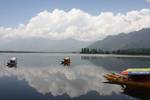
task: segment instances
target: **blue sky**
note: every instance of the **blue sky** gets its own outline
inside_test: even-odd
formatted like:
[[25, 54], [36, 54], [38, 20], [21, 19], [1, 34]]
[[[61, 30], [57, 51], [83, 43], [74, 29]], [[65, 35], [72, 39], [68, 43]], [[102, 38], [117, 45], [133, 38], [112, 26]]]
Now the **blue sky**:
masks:
[[150, 3], [149, 3], [144, 0], [0, 0], [0, 26], [14, 27], [20, 24], [24, 24], [28, 22], [30, 18], [37, 15], [38, 13], [43, 11], [45, 10], [52, 11], [57, 8], [62, 10], [67, 11], [71, 10], [72, 8], [76, 8], [84, 11], [88, 13], [93, 15], [97, 15], [101, 13], [102, 12], [111, 11], [109, 12], [119, 13], [117, 12], [125, 13], [132, 10], [140, 10], [144, 8], [150, 8]]
[[150, 0], [52, 0], [0, 0], [0, 39], [5, 39], [5, 40], [9, 39], [26, 38], [37, 37], [48, 38], [52, 40], [56, 40], [73, 39], [83, 41], [94, 41], [102, 39], [110, 35], [116, 35], [120, 33], [128, 33], [140, 30], [144, 28], [150, 28]]

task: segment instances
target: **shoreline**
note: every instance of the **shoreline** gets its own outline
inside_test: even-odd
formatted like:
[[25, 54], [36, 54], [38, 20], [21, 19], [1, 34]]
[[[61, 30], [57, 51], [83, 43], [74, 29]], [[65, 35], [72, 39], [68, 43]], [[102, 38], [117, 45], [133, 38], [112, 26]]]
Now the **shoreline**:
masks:
[[85, 54], [77, 52], [54, 52], [40, 51], [0, 51], [0, 54], [6, 53], [6, 54], [10, 53], [23, 54], [32, 54], [30, 53], [37, 54], [63, 54], [76, 55], [80, 55], [84, 57], [84, 56], [87, 57], [121, 57], [124, 58], [122, 57], [127, 58], [127, 57], [134, 58], [150, 58], [150, 55], [144, 55], [136, 54], [138, 55], [132, 54], [134, 55], [130, 54]]

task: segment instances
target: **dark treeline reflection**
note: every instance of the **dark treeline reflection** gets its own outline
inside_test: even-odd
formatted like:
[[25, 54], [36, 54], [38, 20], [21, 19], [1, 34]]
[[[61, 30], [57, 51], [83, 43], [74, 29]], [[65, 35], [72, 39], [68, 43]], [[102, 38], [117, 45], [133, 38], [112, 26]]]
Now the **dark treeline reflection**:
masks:
[[[106, 69], [112, 71], [110, 70], [117, 71], [121, 71], [128, 68], [135, 68], [150, 67], [150, 58], [148, 57], [140, 57], [128, 56], [130, 57], [126, 56], [124, 57], [118, 56], [120, 57], [116, 56], [111, 57], [109, 56], [81, 56], [81, 59], [84, 60], [88, 61], [92, 63], [97, 66], [101, 66]], [[125, 87], [127, 88], [122, 88], [122, 92], [121, 93], [126, 95], [132, 97], [143, 100], [149, 100], [150, 96], [150, 91], [149, 89], [137, 88]]]
[[143, 100], [150, 100], [150, 90], [145, 88], [136, 88], [126, 87], [125, 89], [124, 87], [122, 94], [123, 94], [137, 98]]
[[84, 60], [88, 61], [92, 63], [97, 66], [101, 66], [108, 70], [121, 71], [128, 68], [141, 68], [150, 67], [150, 58], [148, 57], [140, 57], [128, 56], [130, 57], [126, 56], [125, 57], [117, 56], [81, 56], [81, 59]]

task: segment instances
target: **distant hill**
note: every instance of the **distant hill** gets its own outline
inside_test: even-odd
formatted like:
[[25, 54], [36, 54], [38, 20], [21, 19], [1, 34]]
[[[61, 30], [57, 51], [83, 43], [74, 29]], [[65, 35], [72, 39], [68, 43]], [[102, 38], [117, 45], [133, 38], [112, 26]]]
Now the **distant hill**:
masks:
[[146, 28], [148, 29], [143, 29], [139, 31], [132, 32], [127, 34], [123, 33], [119, 34], [120, 35], [109, 36], [102, 40], [100, 40], [90, 45], [89, 48], [99, 48], [105, 50], [114, 51], [112, 50], [125, 49], [130, 49], [145, 48], [150, 48], [150, 28]]
[[0, 51], [6, 51], [4, 50], [9, 51], [44, 51], [55, 52], [59, 52], [76, 51], [80, 51], [80, 48], [88, 46], [90, 43], [91, 42], [86, 42], [78, 41], [73, 39], [57, 40], [51, 40], [47, 38], [29, 38], [19, 39], [18, 37], [18, 39], [3, 41], [0, 42]]

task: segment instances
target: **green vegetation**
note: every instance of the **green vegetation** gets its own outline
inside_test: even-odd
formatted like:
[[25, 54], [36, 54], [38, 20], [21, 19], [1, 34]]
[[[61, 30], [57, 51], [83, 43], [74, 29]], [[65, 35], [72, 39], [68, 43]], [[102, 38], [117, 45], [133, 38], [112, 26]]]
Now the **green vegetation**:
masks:
[[111, 52], [109, 51], [105, 51], [101, 49], [97, 49], [93, 48], [92, 49], [90, 48], [82, 48], [80, 53], [89, 54], [109, 54]]
[[141, 48], [137, 49], [132, 49], [122, 50], [118, 50], [114, 53], [119, 54], [127, 54], [138, 55], [136, 54], [143, 55], [150, 55], [150, 48]]
[[89, 48], [82, 48], [80, 53], [87, 54], [124, 54], [137, 55], [150, 55], [150, 48], [145, 48], [131, 49], [118, 50], [114, 51], [106, 51], [101, 49]]

